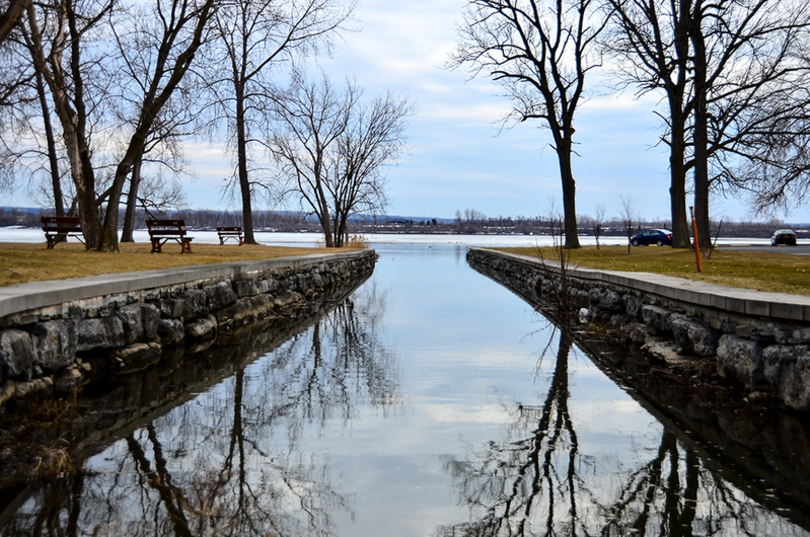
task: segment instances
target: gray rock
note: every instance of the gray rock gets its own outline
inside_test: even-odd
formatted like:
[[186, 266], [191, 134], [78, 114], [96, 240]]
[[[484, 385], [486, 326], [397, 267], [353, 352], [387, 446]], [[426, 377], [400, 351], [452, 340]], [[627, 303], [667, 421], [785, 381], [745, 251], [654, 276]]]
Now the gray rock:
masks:
[[62, 371], [59, 375], [55, 377], [53, 383], [54, 391], [58, 394], [63, 394], [71, 392], [81, 385], [83, 378], [81, 370], [77, 367], [71, 367]]
[[589, 290], [588, 294], [589, 296], [589, 300], [592, 305], [597, 306], [600, 304], [603, 293], [604, 295], [604, 290], [598, 287], [594, 287]]
[[105, 318], [99, 318], [83, 319], [77, 323], [77, 353], [86, 352], [92, 350], [122, 347], [125, 345], [125, 339], [123, 323], [119, 317], [109, 317]]
[[155, 342], [138, 343], [116, 350], [111, 353], [114, 360], [118, 362], [120, 369], [117, 374], [128, 374], [145, 369], [159, 360], [161, 353], [161, 346]]
[[676, 343], [686, 351], [702, 356], [712, 356], [716, 354], [718, 342], [720, 338], [720, 333], [713, 329], [707, 324], [682, 314], [671, 314], [670, 319], [672, 332]]
[[195, 318], [204, 316], [208, 314], [206, 295], [202, 290], [196, 289], [187, 289], [183, 295], [184, 307], [183, 318], [187, 321]]
[[15, 398], [36, 397], [42, 396], [50, 393], [52, 388], [54, 388], [54, 381], [49, 377], [38, 379], [36, 379], [29, 381], [17, 383], [15, 386], [15, 390], [13, 395]]
[[612, 290], [606, 290], [601, 296], [599, 302], [599, 307], [604, 310], [612, 312], [624, 312], [625, 306], [620, 294]]
[[804, 345], [773, 345], [765, 348], [761, 355], [764, 366], [764, 376], [772, 391], [789, 407], [800, 410], [810, 410], [810, 346]]
[[275, 291], [278, 287], [278, 282], [274, 279], [273, 278], [262, 280], [258, 282], [258, 290], [259, 294], [266, 294]]
[[228, 324], [234, 326], [240, 326], [249, 322], [253, 319], [254, 315], [251, 305], [252, 298], [244, 298], [233, 304], [219, 310], [215, 314], [217, 321], [220, 325]]
[[632, 293], [628, 293], [622, 296], [622, 300], [624, 304], [624, 308], [627, 314], [638, 318], [643, 302], [642, 298]]
[[0, 406], [3, 406], [9, 400], [14, 396], [15, 392], [16, 383], [11, 380], [8, 380], [0, 382]]
[[255, 279], [240, 279], [233, 282], [233, 287], [238, 298], [241, 298], [249, 296], [254, 296], [260, 293], [259, 286]]
[[268, 294], [262, 294], [250, 299], [250, 305], [254, 318], [262, 318], [267, 316], [273, 310], [274, 304], [274, 300], [272, 296]]
[[33, 345], [32, 336], [27, 332], [13, 328], [0, 331], [0, 381], [10, 378], [23, 380], [26, 381], [30, 379], [35, 357]]
[[762, 354], [762, 345], [756, 341], [733, 335], [725, 334], [719, 340], [717, 348], [717, 365], [718, 373], [723, 377], [734, 377], [751, 389], [763, 387], [766, 383], [764, 372]]
[[161, 301], [160, 304], [160, 317], [166, 319], [181, 319], [184, 313], [185, 303], [184, 299], [174, 298]]
[[224, 281], [219, 283], [211, 288], [211, 303], [212, 309], [219, 309], [234, 303], [238, 300], [237, 294], [233, 290], [229, 281]]
[[200, 319], [190, 322], [185, 323], [185, 336], [186, 340], [195, 343], [201, 341], [213, 340], [216, 336], [218, 331], [217, 319], [213, 316], [209, 315]]
[[643, 344], [647, 341], [648, 332], [646, 326], [640, 323], [636, 323], [633, 327], [630, 332], [630, 338], [634, 343], [639, 344]]
[[792, 335], [792, 339], [799, 343], [810, 343], [810, 327], [795, 328]]
[[294, 303], [299, 299], [300, 295], [299, 294], [286, 290], [277, 294], [274, 298], [274, 305], [278, 308], [285, 308]]
[[645, 324], [657, 331], [668, 332], [672, 331], [671, 319], [672, 313], [668, 310], [652, 305], [643, 305], [641, 308], [641, 314]]
[[121, 320], [124, 330], [125, 344], [129, 345], [136, 342], [151, 341], [156, 339], [157, 333], [158, 323], [160, 319], [160, 310], [155, 306], [150, 304], [140, 303], [136, 303], [119, 309], [115, 316]]
[[143, 328], [141, 322], [141, 314], [139, 310], [130, 306], [119, 309], [116, 315], [120, 320], [122, 324], [124, 333], [125, 344], [129, 345], [135, 342], [143, 339]]
[[35, 351], [35, 365], [39, 365], [46, 371], [57, 371], [72, 364], [76, 358], [77, 344], [77, 334], [74, 321], [59, 320], [36, 323], [29, 330], [33, 337], [33, 344]]
[[179, 319], [159, 319], [157, 334], [162, 345], [172, 345], [183, 341], [185, 334], [183, 321]]

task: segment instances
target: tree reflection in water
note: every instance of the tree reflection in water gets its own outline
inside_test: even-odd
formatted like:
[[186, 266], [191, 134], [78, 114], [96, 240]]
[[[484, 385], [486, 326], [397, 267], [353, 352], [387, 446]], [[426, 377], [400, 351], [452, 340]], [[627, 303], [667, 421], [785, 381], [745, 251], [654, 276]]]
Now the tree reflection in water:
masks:
[[545, 400], [537, 407], [518, 405], [506, 439], [499, 442], [491, 441], [480, 451], [464, 459], [447, 457], [444, 467], [453, 479], [461, 503], [469, 508], [471, 521], [438, 528], [439, 537], [564, 536], [665, 536], [688, 537], [702, 535], [807, 535], [806, 531], [764, 508], [705, 467], [695, 452], [683, 446], [672, 431], [663, 427], [659, 446], [636, 446], [637, 451], [654, 453], [652, 459], [629, 471], [623, 469], [624, 461], [617, 467], [609, 462], [583, 453], [569, 408], [569, 357], [572, 347], [571, 337], [564, 330], [559, 336], [559, 345], [552, 377]]
[[386, 410], [400, 401], [394, 356], [381, 345], [377, 330], [386, 302], [372, 287], [355, 300], [346, 300], [326, 316], [269, 355], [216, 386], [110, 446], [104, 453], [89, 460], [79, 474], [59, 479], [37, 491], [2, 530], [2, 536], [32, 535], [223, 536], [307, 535], [326, 536], [335, 534], [333, 516], [338, 512], [351, 512], [350, 500], [333, 488], [327, 459], [300, 451], [298, 444], [305, 426], [322, 427], [328, 419], [350, 420], [360, 404], [372, 404]]

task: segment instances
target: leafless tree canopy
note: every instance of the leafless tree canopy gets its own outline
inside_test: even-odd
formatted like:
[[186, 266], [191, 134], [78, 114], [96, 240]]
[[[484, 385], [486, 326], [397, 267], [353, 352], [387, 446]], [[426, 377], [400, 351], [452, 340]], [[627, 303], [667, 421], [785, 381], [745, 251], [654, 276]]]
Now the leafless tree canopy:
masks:
[[342, 29], [354, 10], [354, 1], [326, 0], [237, 0], [223, 7], [215, 21], [217, 42], [208, 61], [207, 78], [219, 113], [226, 120], [236, 163], [232, 181], [238, 185], [241, 202], [245, 240], [248, 244], [255, 243], [253, 231], [253, 192], [262, 182], [252, 158], [253, 147], [264, 145], [260, 135], [267, 121], [271, 102], [276, 91], [272, 76], [277, 76], [279, 66], [292, 63], [295, 58], [323, 49], [329, 50], [334, 35]]
[[361, 211], [382, 211], [387, 204], [383, 166], [393, 162], [404, 149], [405, 137], [405, 117], [413, 111], [408, 101], [388, 94], [367, 104], [360, 103], [362, 92], [353, 82], [348, 82], [344, 92], [337, 92], [325, 77], [318, 83], [310, 83], [296, 75], [289, 89], [276, 102], [274, 114], [279, 128], [270, 139], [271, 152], [280, 169], [280, 175], [291, 194], [299, 197], [303, 206], [317, 216], [323, 230], [327, 247], [342, 247], [346, 239], [348, 218]]

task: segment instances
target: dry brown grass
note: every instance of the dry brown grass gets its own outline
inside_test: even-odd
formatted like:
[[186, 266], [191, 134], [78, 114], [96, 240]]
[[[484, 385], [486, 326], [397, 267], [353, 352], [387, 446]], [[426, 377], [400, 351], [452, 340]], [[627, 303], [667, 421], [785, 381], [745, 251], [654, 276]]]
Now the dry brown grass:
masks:
[[167, 243], [160, 254], [150, 254], [150, 244], [138, 243], [121, 243], [119, 253], [87, 252], [81, 243], [60, 243], [52, 250], [46, 249], [44, 242], [39, 244], [25, 243], [0, 243], [0, 286], [29, 282], [97, 275], [101, 274], [158, 269], [188, 265], [208, 264], [238, 260], [251, 260], [317, 253], [335, 252], [337, 249], [242, 245], [193, 244], [193, 253], [180, 254], [180, 245]]
[[[603, 246], [598, 250], [594, 247], [586, 247], [568, 252], [569, 264], [609, 270], [655, 273], [741, 288], [804, 295], [810, 295], [810, 258], [805, 256], [777, 253], [752, 252], [734, 248], [716, 248], [709, 259], [702, 259], [702, 272], [697, 273], [694, 252], [690, 250], [654, 247], [635, 247], [628, 256], [627, 246]], [[540, 255], [545, 259], [558, 260], [560, 255], [550, 248], [505, 248], [501, 250], [532, 256]]]

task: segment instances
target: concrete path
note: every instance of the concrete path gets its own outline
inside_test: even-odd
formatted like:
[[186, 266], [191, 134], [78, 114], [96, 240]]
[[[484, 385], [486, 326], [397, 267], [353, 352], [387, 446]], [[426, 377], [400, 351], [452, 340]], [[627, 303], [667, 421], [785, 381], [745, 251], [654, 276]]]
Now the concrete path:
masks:
[[803, 243], [799, 242], [796, 246], [790, 246], [782, 245], [776, 246], [756, 244], [744, 245], [732, 245], [722, 246], [722, 248], [730, 250], [733, 249], [766, 253], [775, 253], [799, 255], [810, 255], [810, 244]]

